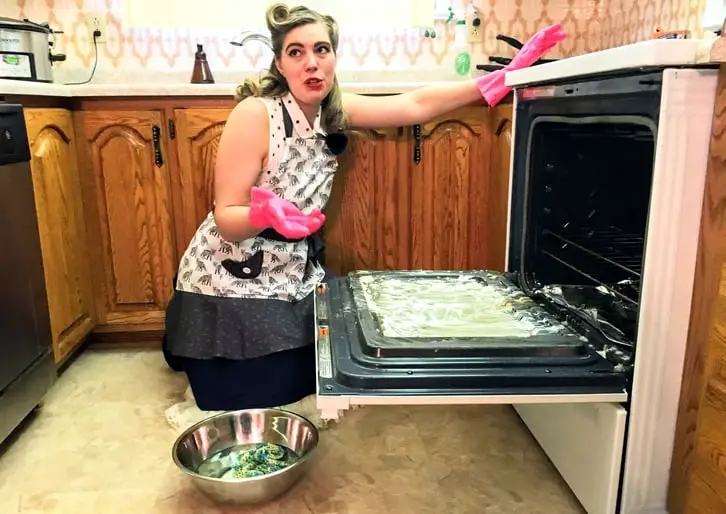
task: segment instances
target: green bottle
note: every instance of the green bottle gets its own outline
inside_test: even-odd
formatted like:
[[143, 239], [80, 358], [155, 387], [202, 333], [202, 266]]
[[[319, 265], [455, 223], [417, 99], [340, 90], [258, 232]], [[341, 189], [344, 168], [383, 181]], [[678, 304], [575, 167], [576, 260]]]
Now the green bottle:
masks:
[[454, 56], [454, 76], [458, 79], [467, 79], [471, 77], [471, 57], [468, 46], [467, 37], [467, 27], [465, 19], [460, 19], [456, 22], [454, 42], [451, 51]]

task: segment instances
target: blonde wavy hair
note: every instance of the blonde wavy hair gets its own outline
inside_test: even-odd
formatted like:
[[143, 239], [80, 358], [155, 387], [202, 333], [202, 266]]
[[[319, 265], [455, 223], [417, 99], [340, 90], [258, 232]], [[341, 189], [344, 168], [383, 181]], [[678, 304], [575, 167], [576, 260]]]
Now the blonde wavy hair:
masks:
[[[321, 23], [326, 26], [333, 51], [337, 53], [339, 41], [339, 31], [337, 23], [333, 17], [321, 14], [304, 6], [296, 6], [291, 8], [282, 3], [277, 3], [270, 6], [266, 12], [266, 22], [271, 35], [272, 48], [276, 59], [281, 59], [284, 39], [289, 32], [298, 27], [314, 23]], [[289, 90], [287, 82], [278, 69], [274, 58], [269, 68], [259, 80], [247, 79], [237, 87], [235, 97], [238, 102], [250, 96], [259, 97], [280, 97], [285, 95]], [[342, 104], [342, 95], [336, 76], [331, 90], [321, 103], [321, 124], [323, 129], [329, 133], [343, 130], [346, 125], [346, 119]]]

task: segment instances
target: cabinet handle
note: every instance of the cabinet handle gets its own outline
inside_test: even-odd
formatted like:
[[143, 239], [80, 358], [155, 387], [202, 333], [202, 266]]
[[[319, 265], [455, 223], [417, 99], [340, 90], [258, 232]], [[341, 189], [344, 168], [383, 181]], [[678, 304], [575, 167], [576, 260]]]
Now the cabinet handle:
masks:
[[160, 139], [161, 131], [159, 125], [154, 125], [152, 128], [152, 135], [154, 146], [155, 165], [158, 167], [163, 167], [163, 159], [161, 150]]
[[495, 132], [495, 135], [500, 136], [505, 127], [508, 122], [508, 118], [507, 120], [506, 118], [501, 120]]
[[176, 136], [175, 122], [173, 119], [169, 119], [168, 124], [169, 132], [169, 136], [171, 140], [174, 140]]
[[421, 159], [421, 125], [417, 124], [413, 126], [414, 140], [414, 146], [413, 159], [416, 164], [420, 163]]

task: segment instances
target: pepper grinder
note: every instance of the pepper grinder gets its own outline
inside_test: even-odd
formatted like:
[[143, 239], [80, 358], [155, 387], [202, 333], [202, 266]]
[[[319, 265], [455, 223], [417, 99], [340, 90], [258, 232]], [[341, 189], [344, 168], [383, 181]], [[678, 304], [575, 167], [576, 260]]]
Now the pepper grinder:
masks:
[[193, 72], [191, 78], [191, 83], [196, 84], [211, 84], [215, 82], [207, 60], [206, 53], [204, 52], [202, 44], [197, 44], [197, 50], [195, 53], [195, 58]]

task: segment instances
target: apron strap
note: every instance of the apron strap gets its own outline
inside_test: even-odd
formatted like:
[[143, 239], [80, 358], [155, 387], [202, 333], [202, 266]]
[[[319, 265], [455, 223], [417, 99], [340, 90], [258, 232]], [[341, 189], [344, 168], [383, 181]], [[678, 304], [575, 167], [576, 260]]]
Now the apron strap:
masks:
[[[298, 242], [307, 239], [308, 245], [308, 260], [313, 260], [318, 261], [324, 252], [325, 245], [322, 238], [316, 233], [305, 238], [295, 239], [290, 239], [283, 236], [273, 229], [269, 228], [259, 234], [259, 236], [272, 240], [282, 242]], [[294, 133], [293, 126], [293, 121], [285, 105], [283, 103], [282, 115], [283, 113], [283, 122], [286, 138], [292, 138]]]
[[269, 228], [259, 233], [259, 236], [273, 241], [291, 243], [307, 240], [308, 246], [308, 250], [307, 254], [308, 260], [320, 261], [325, 248], [324, 242], [320, 234], [323, 231], [319, 231], [304, 238], [294, 239], [287, 238], [273, 229]]
[[293, 134], [293, 124], [292, 119], [286, 107], [283, 104], [283, 122], [285, 130], [285, 138], [291, 138]]
[[322, 265], [324, 265], [324, 255], [325, 245], [319, 231], [307, 237], [308, 247], [308, 260], [310, 260], [318, 262]]
[[267, 239], [278, 242], [292, 243], [302, 241], [306, 238], [288, 238], [279, 233], [272, 228], [268, 228], [259, 233], [258, 236]]

